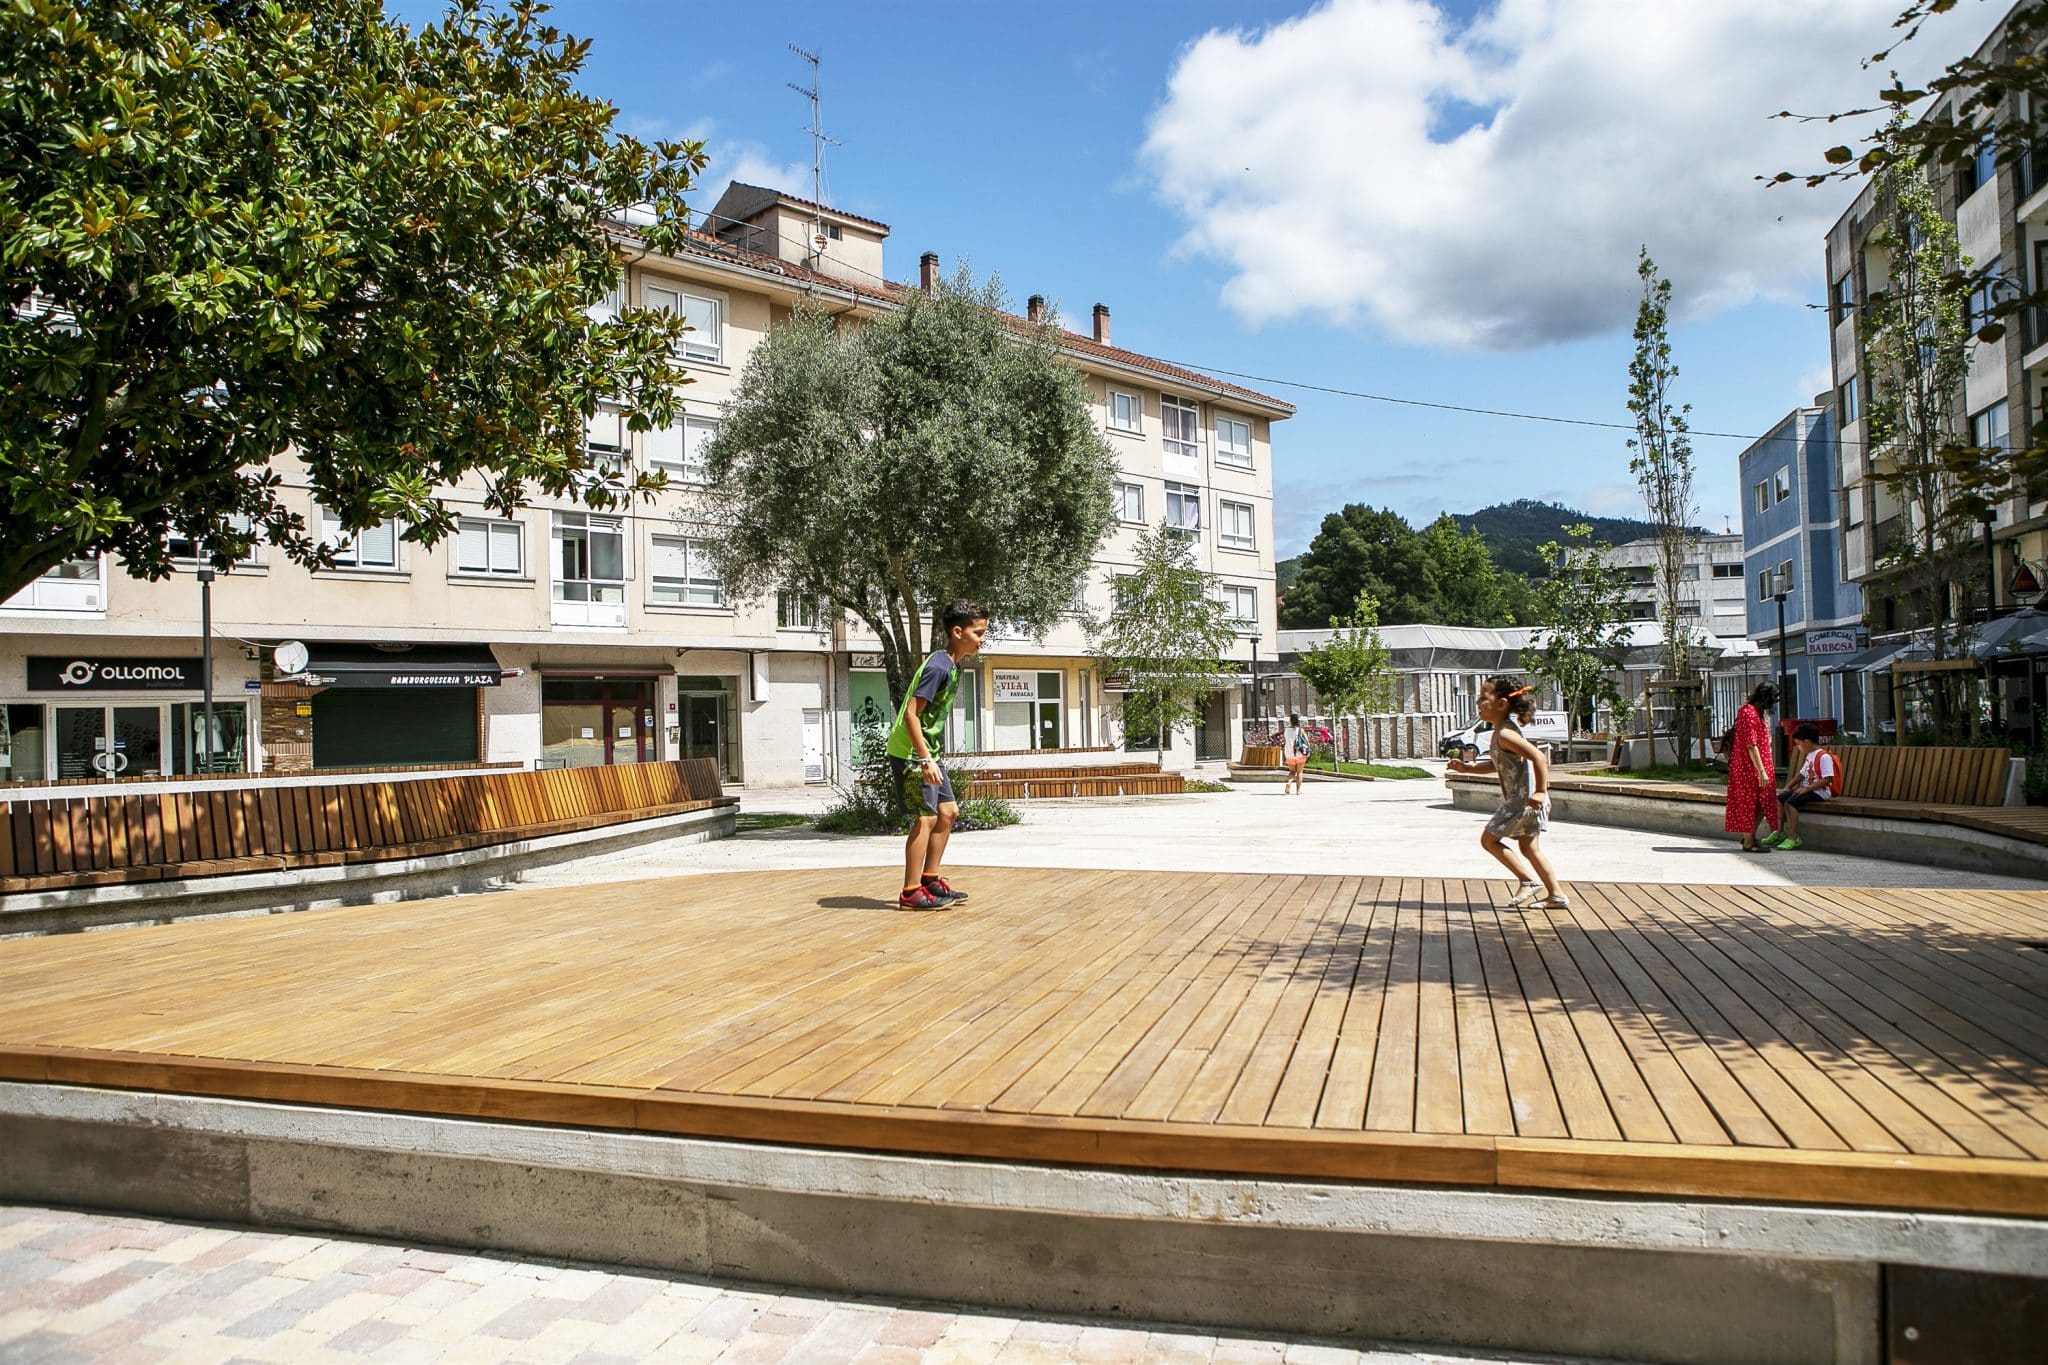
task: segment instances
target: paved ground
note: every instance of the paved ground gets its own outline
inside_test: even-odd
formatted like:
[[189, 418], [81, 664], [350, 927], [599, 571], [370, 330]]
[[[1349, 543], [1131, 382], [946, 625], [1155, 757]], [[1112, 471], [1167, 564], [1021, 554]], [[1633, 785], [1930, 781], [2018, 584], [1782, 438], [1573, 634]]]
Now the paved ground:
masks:
[[82, 1362], [291, 1362], [576, 1362], [586, 1365], [639, 1361], [892, 1365], [950, 1362], [1161, 1362], [1170, 1365], [1424, 1365], [1424, 1361], [1478, 1365], [1479, 1357], [1358, 1350], [1304, 1342], [1216, 1336], [1070, 1321], [1033, 1320], [876, 1301], [849, 1301], [557, 1263], [448, 1253], [373, 1242], [275, 1234], [0, 1204], [0, 1360], [12, 1365]]
[[[1452, 809], [1441, 782], [1416, 780], [1361, 783], [1333, 779], [1309, 784], [1300, 796], [1285, 796], [1276, 785], [1248, 785], [1226, 793], [1112, 802], [1019, 802], [1025, 821], [1014, 828], [959, 835], [947, 857], [955, 864], [1314, 873], [1444, 877], [1505, 875], [1478, 845], [1484, 815]], [[1821, 885], [2033, 888], [2038, 882], [1814, 851], [1743, 855], [1734, 838], [1708, 839], [1558, 822], [1543, 842], [1555, 866], [1566, 880]], [[528, 874], [525, 884], [544, 886], [723, 870], [888, 865], [900, 858], [900, 839], [829, 836], [785, 829], [642, 854], [583, 860]], [[819, 811], [832, 794], [827, 787], [740, 790], [742, 812]]]

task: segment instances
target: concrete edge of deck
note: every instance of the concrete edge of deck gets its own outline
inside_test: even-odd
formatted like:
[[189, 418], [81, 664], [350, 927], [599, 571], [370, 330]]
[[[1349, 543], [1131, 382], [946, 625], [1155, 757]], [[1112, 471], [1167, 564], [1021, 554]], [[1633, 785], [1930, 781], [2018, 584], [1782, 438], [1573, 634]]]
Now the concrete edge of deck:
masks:
[[393, 1238], [857, 1293], [1379, 1341], [1681, 1361], [1876, 1361], [1882, 1266], [1910, 1264], [1984, 1274], [2037, 1274], [2048, 1261], [2048, 1223], [2006, 1218], [1117, 1170], [837, 1150], [52, 1085], [0, 1083], [0, 1196], [14, 1200]]
[[77, 1086], [698, 1138], [1142, 1171], [1164, 1170], [1511, 1190], [1617, 1194], [2048, 1218], [2048, 1164], [2019, 1160], [1396, 1132], [1342, 1132], [906, 1108], [211, 1059], [0, 1044], [0, 1082]]
[[[1801, 836], [1805, 847], [1817, 851], [1977, 872], [2048, 880], [2048, 847], [1960, 825], [1823, 813], [1817, 818], [1802, 815]], [[1727, 840], [1722, 805], [1666, 799], [1636, 793], [1554, 789], [1551, 815], [1558, 821]], [[1490, 783], [1448, 782], [1451, 804], [1460, 811], [1489, 812], [1499, 807], [1498, 788]]]
[[728, 805], [428, 856], [160, 882], [145, 882], [0, 895], [0, 939], [187, 919], [276, 913], [407, 900], [509, 886], [524, 871], [575, 859], [658, 844], [701, 842], [734, 834], [739, 807]]

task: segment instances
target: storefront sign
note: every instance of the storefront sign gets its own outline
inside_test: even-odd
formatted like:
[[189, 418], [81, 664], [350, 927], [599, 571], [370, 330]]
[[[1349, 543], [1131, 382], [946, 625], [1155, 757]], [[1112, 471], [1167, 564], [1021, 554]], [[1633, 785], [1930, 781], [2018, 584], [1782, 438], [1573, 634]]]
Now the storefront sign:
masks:
[[1015, 701], [1032, 701], [1037, 699], [1037, 675], [1033, 672], [1009, 671], [998, 670], [993, 673], [993, 697], [996, 702]]
[[1806, 637], [1806, 653], [1810, 656], [1833, 655], [1844, 655], [1856, 652], [1859, 647], [1856, 631], [1851, 630], [1810, 631]]
[[850, 666], [855, 669], [881, 669], [885, 667], [882, 655], [875, 653], [855, 653], [851, 655]]
[[161, 658], [30, 656], [27, 661], [27, 686], [30, 691], [57, 692], [110, 691], [200, 690], [199, 661]]

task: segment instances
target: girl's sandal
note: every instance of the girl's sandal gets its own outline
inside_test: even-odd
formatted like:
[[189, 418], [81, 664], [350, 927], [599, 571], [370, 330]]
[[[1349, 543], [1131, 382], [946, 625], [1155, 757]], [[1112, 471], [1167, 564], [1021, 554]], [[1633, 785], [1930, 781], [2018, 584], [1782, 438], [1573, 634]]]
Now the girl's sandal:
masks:
[[1525, 908], [1541, 898], [1545, 893], [1540, 883], [1532, 882], [1520, 883], [1520, 889], [1515, 892], [1505, 904], [1510, 908]]
[[1553, 894], [1532, 903], [1531, 908], [1550, 910], [1555, 909], [1570, 909], [1570, 897], [1563, 893]]

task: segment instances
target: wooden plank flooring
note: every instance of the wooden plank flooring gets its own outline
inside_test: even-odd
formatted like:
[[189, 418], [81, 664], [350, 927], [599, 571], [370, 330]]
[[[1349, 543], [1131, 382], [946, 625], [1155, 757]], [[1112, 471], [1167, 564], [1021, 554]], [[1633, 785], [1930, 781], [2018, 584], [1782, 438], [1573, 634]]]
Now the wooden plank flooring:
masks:
[[961, 873], [975, 898], [950, 914], [898, 914], [879, 894], [889, 872], [837, 870], [724, 874], [0, 942], [0, 1077], [978, 1157], [1272, 1174], [1967, 1210], [2048, 1217], [2048, 893], [1579, 885], [1571, 910], [1512, 912], [1500, 882], [1005, 869]]

